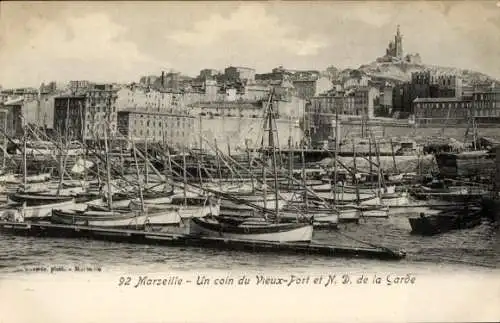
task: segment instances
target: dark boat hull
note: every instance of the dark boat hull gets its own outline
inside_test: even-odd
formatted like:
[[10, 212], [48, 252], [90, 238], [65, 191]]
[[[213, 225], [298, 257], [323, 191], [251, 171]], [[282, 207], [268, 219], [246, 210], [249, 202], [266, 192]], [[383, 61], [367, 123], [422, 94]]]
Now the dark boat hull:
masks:
[[14, 193], [8, 195], [8, 199], [13, 203], [17, 203], [21, 204], [26, 203], [26, 206], [37, 206], [49, 204], [53, 204], [67, 202], [73, 200], [73, 197], [69, 196], [58, 196], [46, 194], [26, 194]]
[[467, 229], [472, 228], [480, 224], [482, 220], [480, 211], [475, 210], [467, 214], [454, 214], [449, 211], [447, 211], [435, 215], [415, 217], [409, 218], [409, 222], [412, 229], [412, 234], [427, 235], [435, 235], [455, 230]]

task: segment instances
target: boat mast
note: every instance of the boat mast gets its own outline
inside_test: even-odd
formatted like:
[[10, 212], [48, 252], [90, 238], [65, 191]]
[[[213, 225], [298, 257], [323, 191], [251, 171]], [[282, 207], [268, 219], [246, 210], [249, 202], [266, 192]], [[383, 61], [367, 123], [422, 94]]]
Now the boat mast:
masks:
[[333, 198], [334, 204], [336, 203], [337, 199], [337, 162], [339, 146], [339, 132], [338, 123], [339, 119], [338, 110], [336, 107], [335, 112], [335, 139], [334, 160], [334, 171], [333, 188], [331, 184], [331, 188], [333, 189]]
[[[368, 137], [369, 141], [369, 166], [370, 180], [372, 184], [373, 182], [373, 178], [372, 180], [373, 173], [373, 169], [372, 152], [372, 140], [371, 136]], [[374, 184], [370, 185], [373, 186], [373, 185]]]
[[186, 172], [186, 159], [185, 148], [184, 145], [182, 149], [183, 163], [183, 188], [184, 206], [188, 205], [187, 204], [187, 196], [186, 187], [187, 183]]
[[137, 156], [137, 153], [134, 141], [132, 141], [132, 146], [134, 154], [134, 161], [136, 170], [137, 178], [139, 186], [139, 192], [141, 204], [141, 209], [144, 213], [145, 209], [144, 200], [143, 196], [142, 183], [142, 182], [140, 174]]
[[304, 195], [305, 209], [307, 213], [308, 207], [308, 195], [306, 183], [306, 179], [305, 162], [304, 149], [301, 149], [301, 153], [302, 171], [302, 183], [304, 187]]
[[252, 170], [251, 172], [252, 159], [251, 161], [250, 153], [247, 140], [245, 140], [245, 144], [247, 156], [248, 162], [248, 168], [250, 171], [249, 173], [251, 181], [252, 191], [253, 192], [255, 192], [254, 175]]
[[[81, 130], [82, 142], [84, 149], [84, 155], [83, 164], [84, 168], [83, 170], [84, 182], [86, 186], [87, 184], [87, 170], [86, 163], [88, 156], [88, 145], [85, 144], [85, 124], [83, 121], [81, 124]], [[79, 103], [80, 111], [80, 115], [82, 122], [84, 119], [84, 111], [80, 101]]]
[[473, 147], [475, 151], [477, 149], [476, 145], [477, 139], [477, 126], [475, 118], [472, 116], [473, 133]]
[[64, 145], [61, 137], [61, 143], [59, 151], [60, 152], [59, 165], [59, 180], [57, 192], [57, 196], [61, 195], [60, 194], [60, 191], [62, 188], [64, 173], [63, 147], [65, 146], [68, 147], [68, 143], [69, 121], [69, 113], [70, 99], [68, 96], [66, 111], [65, 125], [64, 138]]
[[378, 168], [378, 196], [380, 196], [382, 192], [381, 193], [382, 186], [383, 186], [385, 190], [386, 188], [384, 177], [384, 174], [381, 163], [380, 156], [380, 150], [379, 141], [378, 143], [375, 137], [372, 132], [371, 136], [372, 135], [373, 136], [375, 145], [376, 153]]
[[106, 159], [105, 157], [106, 163], [106, 169], [108, 194], [108, 198], [107, 198], [109, 210], [112, 210], [112, 200], [111, 179], [111, 174], [109, 158], [108, 141], [107, 134], [108, 126], [104, 127], [104, 137], [105, 153]]
[[148, 136], [146, 136], [145, 139], [145, 176], [145, 184], [148, 185], [149, 183], [149, 166], [148, 159], [149, 161], [148, 148]]
[[26, 143], [27, 137], [26, 139], [27, 133], [27, 127], [25, 123], [24, 127], [23, 142], [23, 180], [24, 188], [26, 191], [27, 181], [27, 160], [26, 151], [27, 147]]
[[[6, 165], [7, 147], [8, 138], [6, 133], [4, 133], [3, 148], [2, 165], [2, 169], [5, 169]], [[4, 131], [8, 130], [7, 129], [7, 113], [5, 113], [4, 116]]]
[[289, 156], [289, 186], [291, 190], [293, 182], [292, 180], [293, 174], [293, 159], [294, 155], [292, 151], [292, 120], [290, 115], [288, 119], [289, 121], [289, 138], [288, 142]]
[[277, 171], [276, 158], [276, 153], [274, 139], [273, 122], [274, 112], [272, 98], [273, 100], [273, 94], [272, 92], [269, 106], [268, 104], [269, 122], [269, 143], [272, 150], [272, 160], [274, 177], [275, 195], [275, 205], [277, 222], [279, 222], [279, 205], [278, 200], [279, 202], [278, 181]]
[[217, 139], [215, 138], [214, 137], [215, 155], [217, 168], [218, 174], [219, 189], [222, 191], [222, 174], [220, 161], [219, 152], [217, 146]]
[[360, 202], [360, 194], [358, 181], [357, 174], [357, 167], [356, 158], [357, 160], [356, 151], [356, 145], [353, 145], [353, 160], [354, 176], [354, 180], [356, 195], [357, 203], [359, 206]]

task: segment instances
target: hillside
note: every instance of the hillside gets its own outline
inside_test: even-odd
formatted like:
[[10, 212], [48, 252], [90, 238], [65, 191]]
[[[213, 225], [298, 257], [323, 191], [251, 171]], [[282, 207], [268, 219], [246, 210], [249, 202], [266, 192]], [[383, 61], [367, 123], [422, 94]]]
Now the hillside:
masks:
[[370, 64], [360, 66], [357, 70], [362, 73], [372, 77], [396, 81], [405, 82], [411, 80], [411, 73], [428, 70], [438, 73], [454, 74], [459, 75], [463, 79], [464, 83], [482, 83], [495, 82], [500, 85], [499, 81], [487, 75], [482, 73], [464, 69], [460, 69], [449, 67], [436, 66], [423, 64], [399, 63], [384, 63], [374, 62]]

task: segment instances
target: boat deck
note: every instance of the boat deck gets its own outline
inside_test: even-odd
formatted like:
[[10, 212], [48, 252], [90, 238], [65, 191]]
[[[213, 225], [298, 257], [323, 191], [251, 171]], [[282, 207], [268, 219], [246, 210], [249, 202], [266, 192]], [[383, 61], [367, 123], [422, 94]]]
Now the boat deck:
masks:
[[180, 233], [152, 232], [139, 230], [128, 230], [69, 225], [65, 225], [37, 222], [30, 223], [24, 222], [0, 222], [0, 231], [7, 233], [19, 235], [27, 235], [40, 237], [81, 238], [119, 242], [142, 244], [204, 248], [253, 252], [269, 252], [291, 254], [299, 254], [320, 255], [331, 257], [366, 258], [384, 260], [400, 260], [406, 256], [405, 252], [379, 248], [341, 247], [318, 243], [284, 243], [269, 241], [238, 240], [221, 238], [192, 236]]

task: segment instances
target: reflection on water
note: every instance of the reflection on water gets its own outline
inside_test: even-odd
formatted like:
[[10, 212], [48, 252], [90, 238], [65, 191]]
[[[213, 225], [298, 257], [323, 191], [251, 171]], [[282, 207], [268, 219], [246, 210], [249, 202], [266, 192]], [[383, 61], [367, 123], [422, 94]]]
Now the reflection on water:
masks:
[[[0, 272], [11, 272], [22, 271], [26, 266], [51, 265], [97, 264], [105, 270], [139, 267], [158, 268], [170, 270], [233, 270], [238, 269], [255, 270], [292, 268], [296, 270], [321, 267], [326, 268], [346, 267], [361, 269], [370, 269], [381, 265], [382, 261], [374, 260], [334, 258], [319, 256], [295, 255], [257, 254], [197, 248], [152, 246], [89, 240], [23, 237], [3, 234], [0, 237]], [[395, 216], [388, 219], [368, 219], [358, 224], [341, 224], [339, 230], [331, 231], [315, 231], [314, 241], [342, 246], [365, 246], [360, 241], [392, 248], [403, 248], [407, 253], [407, 258], [399, 262], [384, 263], [384, 266], [420, 268], [436, 264], [440, 266], [466, 266], [471, 268], [490, 267], [500, 268], [500, 235], [498, 225], [485, 222], [473, 229], [452, 232], [432, 237], [411, 236], [407, 218], [403, 216]]]

